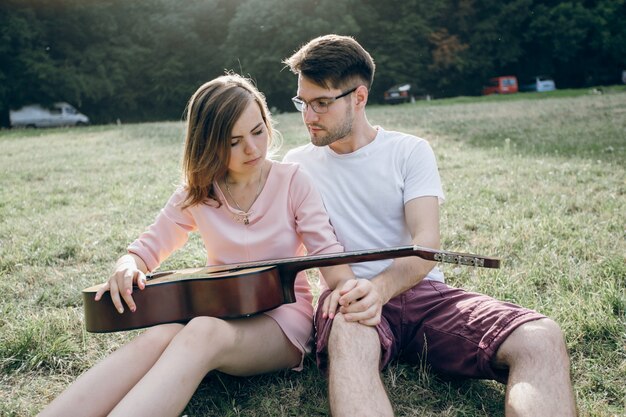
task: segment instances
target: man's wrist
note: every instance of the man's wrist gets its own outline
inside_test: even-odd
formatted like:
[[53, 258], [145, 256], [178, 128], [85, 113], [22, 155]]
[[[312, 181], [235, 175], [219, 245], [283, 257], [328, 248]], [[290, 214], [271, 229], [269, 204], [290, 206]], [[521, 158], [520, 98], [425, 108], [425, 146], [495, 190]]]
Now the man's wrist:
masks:
[[393, 294], [389, 294], [389, 289], [385, 279], [382, 275], [378, 275], [370, 280], [375, 290], [381, 299], [383, 305], [387, 303], [392, 297], [393, 299]]

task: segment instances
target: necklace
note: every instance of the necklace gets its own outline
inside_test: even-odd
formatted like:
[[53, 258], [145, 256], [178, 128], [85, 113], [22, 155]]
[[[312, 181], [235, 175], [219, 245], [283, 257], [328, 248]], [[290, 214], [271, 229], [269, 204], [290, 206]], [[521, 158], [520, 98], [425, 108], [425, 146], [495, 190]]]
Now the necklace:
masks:
[[[224, 182], [226, 187], [226, 191], [234, 203], [237, 209], [244, 214], [234, 216], [234, 219], [239, 222], [243, 222], [245, 225], [249, 225], [249, 218], [250, 212], [244, 212], [244, 211], [239, 204], [232, 194], [228, 183], [227, 178], [224, 178]], [[257, 191], [253, 201], [254, 202], [259, 195], [261, 191], [262, 185], [263, 171], [263, 167], [261, 167], [261, 171], [260, 173]]]

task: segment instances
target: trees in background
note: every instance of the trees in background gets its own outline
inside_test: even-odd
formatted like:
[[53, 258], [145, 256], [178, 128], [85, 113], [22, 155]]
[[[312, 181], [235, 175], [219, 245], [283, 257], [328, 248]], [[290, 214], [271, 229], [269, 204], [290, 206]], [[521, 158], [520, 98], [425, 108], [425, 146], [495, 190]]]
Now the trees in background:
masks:
[[228, 28], [228, 36], [222, 48], [223, 65], [227, 68], [253, 78], [262, 92], [266, 95], [269, 105], [284, 110], [292, 110], [293, 106], [290, 100], [296, 93], [296, 78], [281, 62], [310, 39], [321, 34], [333, 33], [356, 34], [361, 30], [352, 14], [359, 10], [361, 1], [357, 0], [246, 0], [240, 4]]
[[250, 76], [267, 96], [270, 106], [289, 111], [297, 82], [281, 62], [303, 43], [315, 36], [328, 33], [348, 34], [356, 37], [373, 55], [377, 64], [377, 74], [371, 97], [377, 102], [385, 89], [396, 83], [412, 82], [419, 92], [437, 97], [478, 94], [485, 79], [505, 73], [524, 77], [537, 74], [551, 74], [560, 88], [619, 82], [620, 71], [626, 68], [626, 0], [513, 0], [506, 2], [495, 0], [389, 0], [384, 2], [371, 0], [187, 0], [183, 2], [156, 0], [129, 2], [118, 0], [4, 0], [0, 5], [0, 121], [5, 127], [8, 123], [8, 109], [35, 102], [45, 104], [63, 100], [78, 106], [96, 122], [181, 119], [187, 99], [200, 84], [230, 69]]
[[16, 108], [29, 103], [49, 104], [55, 101], [67, 101], [81, 108], [93, 120], [102, 122], [155, 120], [181, 118], [186, 100], [201, 83], [223, 72], [224, 58], [222, 47], [228, 34], [228, 26], [240, 2], [233, 0], [187, 0], [181, 8], [180, 3], [164, 0], [147, 0], [140, 2], [113, 0], [86, 2], [79, 0], [6, 0], [0, 6], [0, 111], [8, 115], [8, 108]]

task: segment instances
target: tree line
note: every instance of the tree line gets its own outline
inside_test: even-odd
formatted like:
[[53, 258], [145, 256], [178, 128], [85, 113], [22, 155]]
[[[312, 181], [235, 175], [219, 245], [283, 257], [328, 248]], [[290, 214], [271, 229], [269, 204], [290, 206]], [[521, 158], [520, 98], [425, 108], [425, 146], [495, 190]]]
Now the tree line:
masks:
[[0, 6], [0, 119], [3, 126], [8, 126], [8, 111], [32, 103], [50, 104], [56, 101], [67, 101], [78, 107], [96, 123], [181, 119], [187, 99], [200, 84], [229, 70], [250, 76], [266, 95], [270, 106], [280, 110], [292, 110], [290, 100], [296, 89], [296, 79], [280, 62], [309, 39], [322, 34], [333, 33], [352, 35], [371, 52], [377, 64], [376, 79], [371, 91], [371, 102], [382, 101], [382, 92], [394, 84], [411, 82], [420, 94], [441, 97], [478, 94], [487, 78], [498, 75], [517, 75], [520, 79], [539, 74], [550, 74], [560, 88], [618, 83], [626, 62], [626, 0], [512, 0], [504, 2], [495, 0], [145, 0], [139, 2], [118, 0], [3, 0]]

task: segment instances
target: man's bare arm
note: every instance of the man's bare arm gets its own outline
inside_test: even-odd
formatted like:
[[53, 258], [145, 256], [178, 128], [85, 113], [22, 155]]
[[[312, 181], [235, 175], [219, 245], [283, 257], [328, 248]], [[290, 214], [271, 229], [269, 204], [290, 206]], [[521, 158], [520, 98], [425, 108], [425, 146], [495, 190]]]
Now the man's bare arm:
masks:
[[[383, 305], [396, 296], [418, 284], [429, 272], [435, 266], [435, 262], [415, 257], [395, 259], [388, 268], [370, 280], [359, 280], [346, 282], [339, 293], [338, 304], [341, 306], [339, 310], [348, 321], [358, 321], [363, 324], [370, 325], [375, 325], [379, 323]], [[413, 244], [436, 249], [440, 248], [439, 221], [439, 206], [437, 197], [421, 197], [409, 201], [405, 206], [405, 216], [412, 238]]]
[[[372, 282], [383, 297], [385, 303], [391, 299], [416, 285], [429, 273], [436, 264], [434, 261], [429, 261], [418, 257], [396, 258], [389, 267], [373, 278]], [[409, 201], [405, 206], [405, 216], [412, 238], [413, 244], [434, 249], [440, 249], [439, 206], [437, 197], [421, 197]]]

